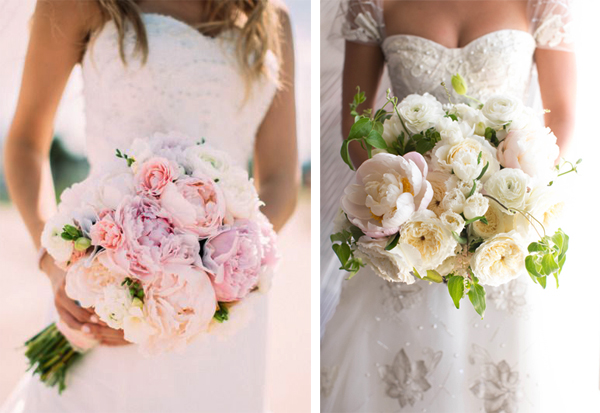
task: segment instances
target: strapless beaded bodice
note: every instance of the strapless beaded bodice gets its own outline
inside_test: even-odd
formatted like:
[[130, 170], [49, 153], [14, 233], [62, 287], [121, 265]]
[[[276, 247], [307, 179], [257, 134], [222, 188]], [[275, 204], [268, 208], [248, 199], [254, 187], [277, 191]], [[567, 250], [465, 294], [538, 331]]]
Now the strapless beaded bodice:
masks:
[[133, 30], [127, 32], [124, 45], [128, 65], [123, 64], [119, 55], [117, 30], [112, 22], [108, 22], [90, 46], [82, 62], [83, 71], [88, 157], [94, 171], [116, 160], [114, 154], [116, 148], [126, 148], [135, 138], [142, 138], [158, 132], [176, 131], [197, 139], [203, 137], [214, 147], [227, 151], [235, 162], [245, 166], [252, 154], [255, 134], [266, 113], [276, 91], [277, 59], [271, 52], [267, 57], [267, 65], [272, 75], [254, 83], [248, 99], [244, 101], [245, 85], [235, 59], [234, 32], [226, 32], [214, 38], [206, 36], [187, 24], [168, 16], [156, 14], [142, 14], [148, 36], [149, 54], [145, 65], [133, 52], [135, 41]]
[[[508, 93], [526, 99], [532, 72], [533, 56], [536, 46], [534, 38], [527, 32], [516, 30], [503, 30], [493, 32], [478, 38], [462, 48], [449, 48], [425, 38], [409, 35], [391, 35], [382, 42], [382, 49], [384, 53], [394, 94], [401, 99], [412, 93], [422, 94], [426, 92], [433, 95], [442, 102], [447, 102], [448, 98], [441, 84], [442, 81], [446, 82], [448, 89], [452, 90], [450, 82], [452, 75], [459, 73], [467, 82], [469, 95], [484, 100], [495, 93]], [[452, 91], [452, 98], [456, 101], [465, 101], [462, 97], [457, 95]]]

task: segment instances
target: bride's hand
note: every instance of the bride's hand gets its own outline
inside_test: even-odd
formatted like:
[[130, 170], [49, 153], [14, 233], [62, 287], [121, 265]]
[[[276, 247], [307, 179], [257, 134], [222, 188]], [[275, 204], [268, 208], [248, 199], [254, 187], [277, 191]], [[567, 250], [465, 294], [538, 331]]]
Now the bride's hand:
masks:
[[50, 256], [46, 254], [41, 263], [41, 268], [48, 276], [52, 285], [54, 296], [54, 303], [59, 316], [64, 323], [69, 327], [75, 330], [79, 330], [92, 335], [103, 345], [114, 346], [126, 345], [130, 343], [123, 339], [123, 330], [116, 330], [109, 327], [103, 322], [98, 319], [93, 310], [80, 307], [74, 300], [69, 298], [65, 291], [66, 277], [65, 271], [56, 266]]

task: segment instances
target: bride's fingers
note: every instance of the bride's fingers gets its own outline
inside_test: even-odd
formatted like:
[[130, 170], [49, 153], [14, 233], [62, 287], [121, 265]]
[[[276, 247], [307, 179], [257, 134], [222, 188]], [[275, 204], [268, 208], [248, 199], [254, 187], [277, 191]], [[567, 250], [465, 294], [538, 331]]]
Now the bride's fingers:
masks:
[[57, 307], [57, 311], [60, 318], [67, 326], [75, 330], [81, 330], [83, 326], [83, 324], [81, 323], [76, 319], [67, 311], [63, 308], [61, 307]]
[[92, 335], [98, 340], [102, 341], [106, 340], [110, 340], [123, 339], [123, 330], [116, 330], [109, 327], [104, 327], [97, 324], [85, 324], [84, 327], [87, 327]]
[[107, 346], [114, 346], [112, 347], [119, 346], [130, 345], [131, 343], [123, 339], [109, 339], [101, 341], [101, 344]]

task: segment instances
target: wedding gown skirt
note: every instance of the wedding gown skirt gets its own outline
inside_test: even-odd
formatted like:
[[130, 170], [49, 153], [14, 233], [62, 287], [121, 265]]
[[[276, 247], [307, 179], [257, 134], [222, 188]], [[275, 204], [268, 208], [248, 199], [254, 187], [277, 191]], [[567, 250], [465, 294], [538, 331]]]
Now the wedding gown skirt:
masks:
[[[144, 14], [150, 52], [145, 66], [133, 54], [134, 34], [130, 29], [124, 39], [128, 65], [123, 66], [118, 53], [118, 34], [112, 22], [107, 23], [84, 57], [82, 65], [86, 120], [87, 149], [93, 175], [122, 160], [115, 158], [115, 149], [125, 150], [134, 139], [146, 137], [157, 132], [180, 132], [196, 139], [202, 137], [212, 146], [227, 152], [236, 164], [246, 168], [253, 151], [255, 134], [271, 103], [276, 90], [278, 61], [270, 51], [266, 58], [270, 76], [255, 82], [248, 100], [244, 102], [245, 85], [235, 63], [235, 32], [226, 32], [214, 38], [204, 36], [190, 26], [171, 17], [157, 14]], [[59, 396], [57, 390], [47, 388], [35, 378], [25, 377], [2, 411], [11, 413], [36, 412], [256, 412], [265, 410], [265, 372], [267, 333], [267, 297], [259, 296], [250, 300], [245, 311], [248, 322], [235, 333], [201, 338], [189, 346], [183, 354], [170, 353], [147, 359], [138, 354], [135, 346], [117, 347], [98, 347], [89, 352], [69, 373], [66, 390]]]

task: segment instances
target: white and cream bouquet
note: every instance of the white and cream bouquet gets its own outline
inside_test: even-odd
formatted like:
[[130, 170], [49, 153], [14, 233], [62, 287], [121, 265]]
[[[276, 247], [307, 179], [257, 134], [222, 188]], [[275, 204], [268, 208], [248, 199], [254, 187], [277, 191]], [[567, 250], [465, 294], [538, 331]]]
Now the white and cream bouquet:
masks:
[[473, 105], [448, 103], [444, 105], [431, 95], [410, 95], [400, 102], [388, 92], [386, 104], [373, 114], [370, 110], [359, 114], [356, 109], [366, 98], [359, 89], [351, 106], [355, 122], [341, 149], [342, 159], [354, 170], [347, 145], [357, 140], [370, 157], [355, 171], [355, 181], [345, 188], [335, 230], [331, 237], [333, 248], [341, 263], [341, 269], [348, 271], [351, 278], [365, 264], [386, 281], [412, 284], [418, 279], [446, 284], [456, 308], [466, 295], [482, 318], [486, 307], [484, 286], [500, 286], [526, 273], [545, 289], [548, 276], [554, 276], [557, 282], [565, 261], [569, 238], [556, 224], [565, 203], [558, 188], [561, 175], [576, 171], [576, 165], [565, 161], [555, 166], [559, 153], [555, 135], [541, 123], [541, 115], [511, 95], [494, 95], [484, 102], [466, 96], [466, 85], [460, 75], [454, 75], [452, 84], [456, 92], [475, 101]]

